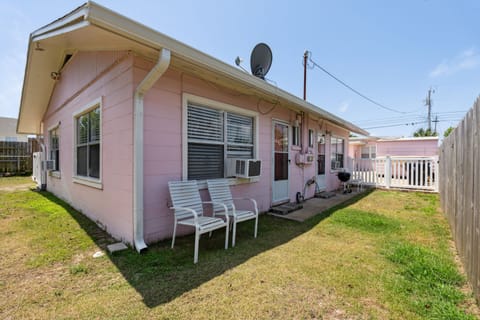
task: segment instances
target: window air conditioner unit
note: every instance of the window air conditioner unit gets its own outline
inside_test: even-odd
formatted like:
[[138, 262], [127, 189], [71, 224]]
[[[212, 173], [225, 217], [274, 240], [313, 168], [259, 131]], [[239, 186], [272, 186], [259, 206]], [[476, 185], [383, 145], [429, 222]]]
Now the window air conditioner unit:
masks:
[[227, 159], [227, 176], [229, 177], [248, 178], [260, 176], [261, 168], [261, 160], [253, 159]]
[[42, 162], [42, 170], [47, 171], [51, 171], [55, 170], [55, 160], [45, 160], [43, 161]]

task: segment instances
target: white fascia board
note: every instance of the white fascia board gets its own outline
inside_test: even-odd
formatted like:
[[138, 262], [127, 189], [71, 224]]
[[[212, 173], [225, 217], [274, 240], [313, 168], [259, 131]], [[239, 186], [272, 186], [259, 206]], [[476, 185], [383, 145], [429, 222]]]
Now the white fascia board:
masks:
[[408, 137], [390, 138], [382, 138], [377, 141], [383, 142], [387, 142], [406, 141], [436, 141], [440, 138], [437, 136], [433, 136], [435, 137]]
[[82, 19], [83, 21], [86, 17], [88, 12], [88, 3], [87, 3], [61, 18], [60, 18], [53, 22], [31, 33], [31, 37], [34, 38], [39, 37], [47, 33], [50, 33], [56, 30], [61, 29], [77, 20]]
[[57, 29], [50, 32], [47, 32], [37, 36], [32, 37], [32, 42], [36, 42], [39, 41], [53, 37], [60, 35], [65, 34], [72, 32], [81, 28], [88, 27], [91, 23], [87, 21], [82, 21], [75, 24], [70, 25], [63, 28]]
[[281, 89], [271, 85], [267, 82], [227, 64], [198, 50], [191, 47], [135, 21], [123, 16], [93, 2], [89, 2], [89, 11], [86, 17], [92, 24], [118, 34], [135, 41], [158, 50], [162, 48], [166, 48], [176, 55], [186, 60], [215, 71], [234, 80], [239, 81], [255, 89], [259, 89], [269, 95], [276, 96], [285, 100], [291, 103], [302, 111], [307, 111], [333, 122], [353, 132], [365, 135], [369, 133], [355, 125], [336, 116]]

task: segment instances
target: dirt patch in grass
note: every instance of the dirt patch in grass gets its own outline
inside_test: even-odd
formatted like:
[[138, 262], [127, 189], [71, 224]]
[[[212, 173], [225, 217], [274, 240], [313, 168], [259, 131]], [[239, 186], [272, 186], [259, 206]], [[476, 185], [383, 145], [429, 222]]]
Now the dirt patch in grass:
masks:
[[21, 176], [15, 176], [13, 177], [0, 177], [0, 191], [9, 192], [11, 192], [23, 190], [27, 190], [31, 188], [35, 187], [35, 183], [33, 182], [31, 177]]

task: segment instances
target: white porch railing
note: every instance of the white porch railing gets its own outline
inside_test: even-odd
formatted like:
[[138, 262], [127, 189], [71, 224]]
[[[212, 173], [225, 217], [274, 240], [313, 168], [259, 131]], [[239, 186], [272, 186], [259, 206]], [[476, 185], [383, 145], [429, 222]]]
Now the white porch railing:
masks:
[[362, 159], [348, 158], [348, 169], [352, 174], [352, 179], [361, 180], [363, 184], [389, 188], [400, 188], [422, 190], [429, 190], [438, 192], [438, 156], [432, 157], [394, 157], [389, 156], [385, 157], [379, 157], [375, 159]]

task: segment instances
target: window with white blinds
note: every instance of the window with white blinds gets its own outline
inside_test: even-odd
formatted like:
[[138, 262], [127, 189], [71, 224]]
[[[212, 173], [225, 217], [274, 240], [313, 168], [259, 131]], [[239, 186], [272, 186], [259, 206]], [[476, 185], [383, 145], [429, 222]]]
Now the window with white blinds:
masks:
[[225, 177], [225, 162], [227, 158], [241, 158], [250, 159], [254, 157], [254, 119], [253, 117], [197, 105], [189, 104], [187, 111], [188, 159], [187, 167], [189, 180], [195, 179], [200, 180], [219, 178]]
[[88, 177], [98, 179], [100, 178], [100, 145], [101, 141], [100, 134], [100, 106], [98, 106], [93, 109], [81, 115], [77, 116], [75, 120], [76, 124], [76, 175], [79, 176]]

